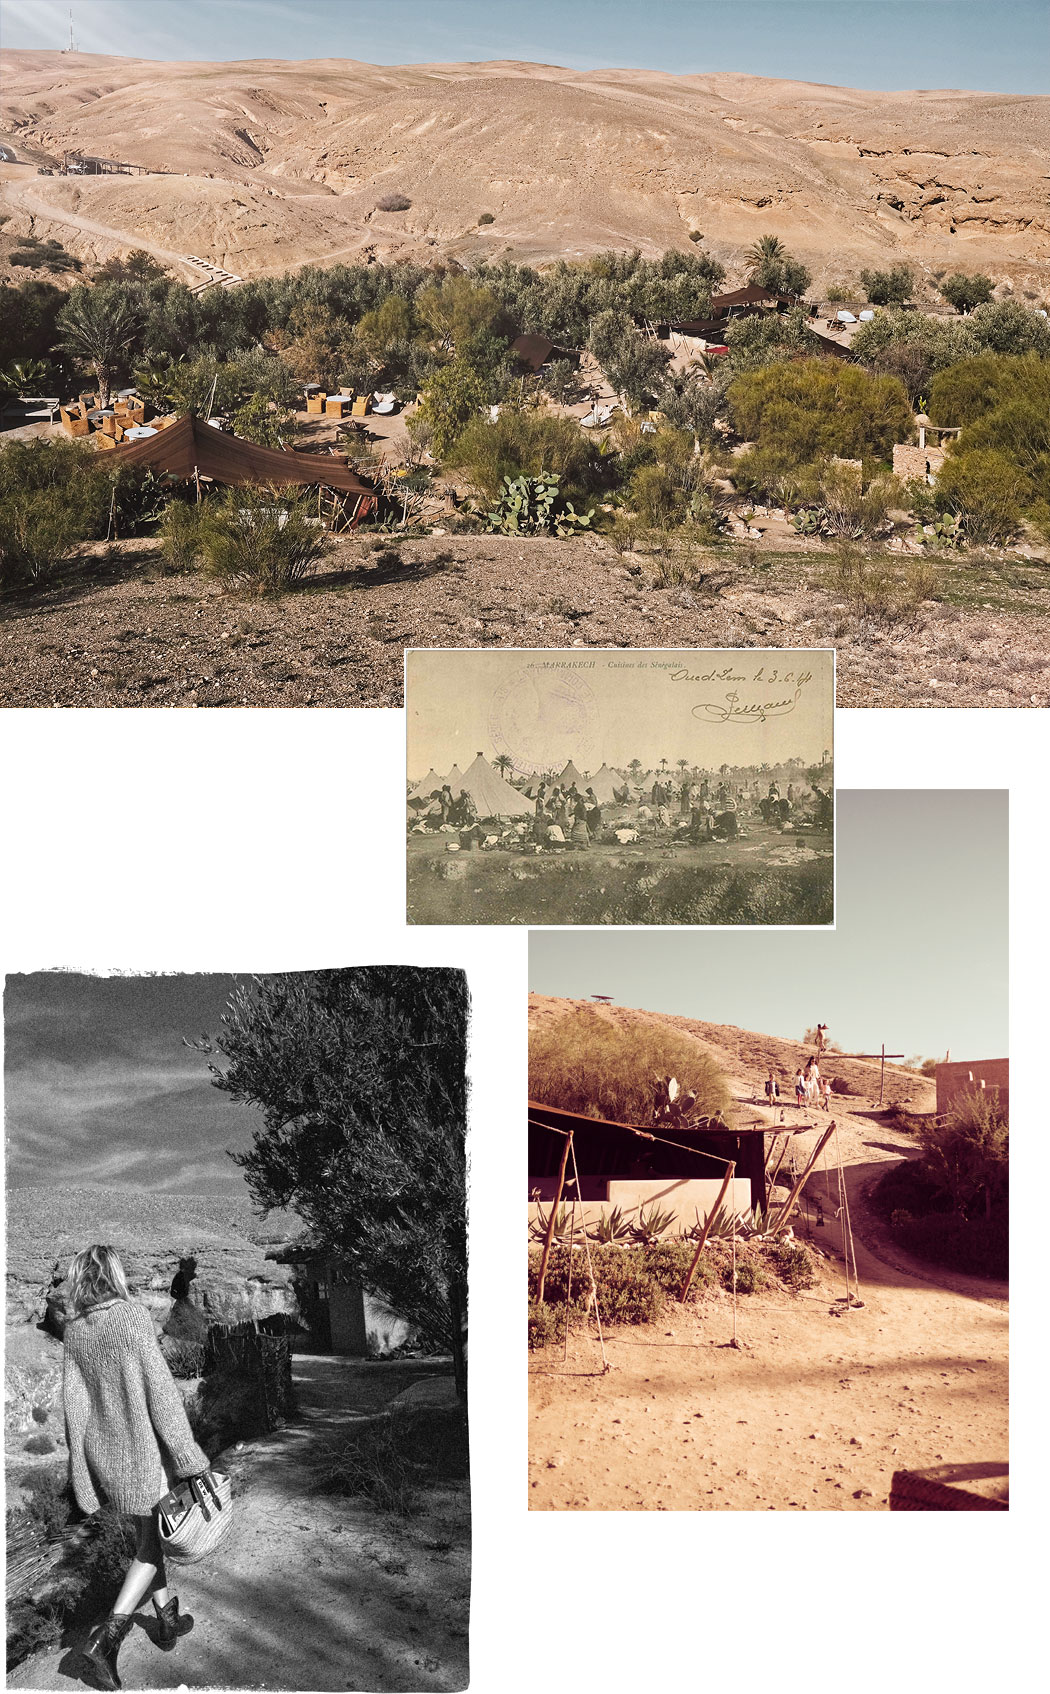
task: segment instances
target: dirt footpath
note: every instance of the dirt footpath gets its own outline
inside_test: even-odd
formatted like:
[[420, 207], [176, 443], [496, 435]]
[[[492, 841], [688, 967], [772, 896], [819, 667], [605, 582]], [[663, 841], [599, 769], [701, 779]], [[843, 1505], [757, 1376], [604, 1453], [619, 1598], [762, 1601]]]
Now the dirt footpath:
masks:
[[[863, 1307], [847, 1310], [835, 1143], [814, 1172], [813, 1192], [821, 1194], [825, 1223], [812, 1229], [811, 1242], [822, 1254], [819, 1286], [796, 1295], [770, 1288], [738, 1299], [736, 1349], [731, 1296], [713, 1289], [694, 1308], [669, 1304], [659, 1325], [614, 1328], [606, 1337], [610, 1371], [604, 1377], [593, 1324], [569, 1344], [530, 1355], [529, 1504], [535, 1510], [885, 1510], [894, 1469], [1007, 1459], [1008, 1317], [1005, 1285], [923, 1265], [891, 1246], [865, 1203], [865, 1190], [886, 1163], [916, 1148], [913, 1139], [886, 1124], [867, 1101], [834, 1105]], [[758, 1071], [728, 1078], [739, 1106], [758, 1098]], [[803, 1161], [825, 1123], [797, 1138]]]
[[[379, 1410], [406, 1387], [442, 1369], [432, 1360], [374, 1363], [331, 1357], [296, 1356], [293, 1369], [303, 1416], [281, 1432], [231, 1449], [219, 1463], [234, 1479], [237, 1512], [230, 1536], [215, 1559], [177, 1570], [172, 1581], [183, 1611], [194, 1616], [195, 1626], [172, 1653], [159, 1653], [150, 1640], [152, 1608], [142, 1608], [120, 1654], [120, 1674], [127, 1689], [223, 1688], [297, 1690], [459, 1690], [468, 1685], [467, 1642], [470, 1554], [467, 1483], [429, 1493], [426, 1514], [406, 1521], [378, 1516], [358, 1501], [315, 1493], [318, 1453], [362, 1416]], [[26, 1661], [7, 1678], [10, 1687], [53, 1690], [76, 1686], [78, 1637]]]

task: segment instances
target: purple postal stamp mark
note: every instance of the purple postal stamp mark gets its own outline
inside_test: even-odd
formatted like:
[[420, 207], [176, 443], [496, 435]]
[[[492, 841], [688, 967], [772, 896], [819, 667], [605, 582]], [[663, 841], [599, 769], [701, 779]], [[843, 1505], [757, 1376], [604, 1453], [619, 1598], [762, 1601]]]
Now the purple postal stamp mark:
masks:
[[489, 735], [496, 755], [507, 754], [518, 773], [558, 772], [571, 760], [581, 771], [596, 768], [601, 762], [601, 714], [592, 686], [571, 661], [534, 660], [521, 664], [494, 689], [489, 712]]

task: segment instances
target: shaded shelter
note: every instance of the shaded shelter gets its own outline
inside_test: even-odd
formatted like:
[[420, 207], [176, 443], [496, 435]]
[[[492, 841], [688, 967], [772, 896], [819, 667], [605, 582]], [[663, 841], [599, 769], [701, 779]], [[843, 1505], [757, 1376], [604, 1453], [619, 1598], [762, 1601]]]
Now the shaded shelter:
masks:
[[266, 447], [213, 428], [198, 418], [187, 416], [147, 437], [115, 447], [112, 451], [113, 463], [148, 467], [179, 481], [198, 483], [202, 478], [226, 486], [314, 487], [331, 490], [342, 497], [341, 506], [352, 501], [351, 525], [356, 523], [378, 504], [375, 490], [352, 470], [334, 458], [317, 457]]
[[[728, 1161], [735, 1162], [737, 1178], [751, 1182], [751, 1206], [765, 1206], [766, 1126], [730, 1129], [719, 1120], [706, 1119], [700, 1126], [649, 1129], [594, 1118], [530, 1101], [528, 1105], [528, 1165], [530, 1192], [535, 1180], [556, 1176], [564, 1148], [564, 1131], [572, 1131], [581, 1187], [580, 1199], [605, 1198], [605, 1184], [611, 1180], [628, 1180], [644, 1171], [646, 1178], [683, 1180], [722, 1179]], [[653, 1134], [680, 1145], [673, 1147], [649, 1138]]]

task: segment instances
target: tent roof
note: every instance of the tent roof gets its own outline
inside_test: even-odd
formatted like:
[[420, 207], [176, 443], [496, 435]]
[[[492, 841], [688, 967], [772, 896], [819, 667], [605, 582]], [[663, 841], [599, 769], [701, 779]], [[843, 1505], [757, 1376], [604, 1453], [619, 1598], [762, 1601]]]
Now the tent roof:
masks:
[[440, 786], [447, 786], [451, 789], [454, 796], [461, 792], [463, 783], [463, 774], [455, 763]]
[[607, 804], [613, 800], [615, 790], [623, 787], [623, 779], [614, 771], [609, 768], [606, 763], [601, 768], [590, 781], [588, 785], [593, 791], [599, 803]]
[[520, 816], [531, 815], [533, 809], [525, 797], [502, 778], [479, 752], [462, 779], [462, 787], [472, 798], [481, 817], [492, 816]]
[[440, 791], [443, 786], [442, 778], [431, 768], [427, 775], [417, 784], [413, 787], [409, 795], [409, 800], [427, 798], [436, 790]]
[[247, 484], [291, 486], [321, 485], [361, 496], [372, 496], [373, 489], [339, 460], [264, 447], [218, 430], [196, 418], [186, 416], [153, 435], [113, 449], [112, 459], [117, 463], [147, 465], [164, 471], [182, 480], [189, 480], [197, 472], [229, 487]]
[[575, 782], [578, 787], [586, 787], [585, 778], [579, 773], [571, 759], [570, 759], [557, 779], [558, 783], [564, 785]]
[[755, 304], [773, 304], [781, 300], [787, 300], [787, 296], [777, 294], [758, 284], [752, 283], [744, 287], [724, 294], [711, 296], [710, 309], [714, 312], [721, 312], [738, 305]]

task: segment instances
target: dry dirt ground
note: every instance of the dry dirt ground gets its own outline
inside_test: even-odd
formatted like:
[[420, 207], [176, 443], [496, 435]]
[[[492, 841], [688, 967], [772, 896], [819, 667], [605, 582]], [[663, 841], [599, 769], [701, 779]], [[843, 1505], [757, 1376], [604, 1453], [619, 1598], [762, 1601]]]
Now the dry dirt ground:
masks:
[[[16, 233], [58, 234], [85, 257], [104, 257], [124, 244], [202, 256], [246, 277], [340, 257], [572, 258], [608, 248], [680, 249], [693, 232], [730, 264], [761, 233], [778, 234], [813, 269], [817, 289], [864, 264], [904, 259], [927, 271], [965, 266], [1038, 299], [1050, 270], [1050, 229], [1045, 198], [1050, 102], [1040, 97], [952, 91], [871, 92], [733, 74], [682, 76], [631, 69], [587, 71], [524, 63], [376, 66], [344, 60], [187, 64], [41, 51], [5, 52], [0, 138], [20, 161], [2, 174], [31, 181], [33, 206], [10, 199]], [[36, 177], [36, 167], [67, 149], [108, 156], [146, 168], [143, 176]], [[382, 212], [376, 202], [394, 192], [411, 202], [402, 212]], [[80, 227], [46, 220], [47, 207]]]
[[1039, 706], [1050, 703], [1050, 632], [1042, 565], [1001, 555], [940, 565], [939, 598], [897, 619], [855, 612], [825, 581], [829, 556], [819, 550], [732, 546], [693, 556], [683, 575], [658, 556], [622, 553], [604, 536], [566, 541], [453, 534], [413, 539], [356, 536], [336, 539], [319, 576], [276, 602], [227, 596], [201, 575], [162, 576], [156, 541], [91, 545], [47, 593], [8, 599], [0, 610], [0, 706], [400, 706], [405, 647], [837, 647], [839, 704], [846, 706]]
[[[914, 1141], [877, 1110], [878, 1066], [830, 1056], [823, 1069], [873, 1091], [832, 1101], [838, 1133], [816, 1170], [816, 1190], [825, 1194], [823, 1227], [812, 1226], [811, 1241], [824, 1254], [817, 1286], [797, 1295], [766, 1288], [738, 1299], [738, 1349], [733, 1347], [733, 1300], [723, 1291], [708, 1291], [695, 1308], [670, 1305], [659, 1325], [613, 1328], [606, 1338], [611, 1371], [603, 1376], [594, 1327], [573, 1333], [566, 1361], [561, 1345], [530, 1354], [529, 1503], [536, 1510], [883, 1510], [895, 1468], [1007, 1460], [1007, 1288], [1002, 1284], [924, 1265], [889, 1244], [865, 1201], [865, 1192], [886, 1162], [914, 1152]], [[778, 1068], [782, 1090], [801, 1053], [799, 1045], [741, 1030], [615, 1008], [604, 1015], [666, 1023], [694, 1037], [724, 1063], [739, 1112], [770, 1121], [759, 1099], [768, 1065]], [[862, 1307], [846, 1310], [842, 1228], [836, 1214], [838, 1154], [844, 1167]], [[932, 1110], [931, 1085], [914, 1074], [888, 1065], [886, 1099]], [[557, 1016], [571, 1003], [530, 995], [530, 1020]], [[818, 1112], [818, 1129], [795, 1138], [807, 1150], [828, 1121]]]
[[[435, 1360], [371, 1363], [328, 1357], [296, 1356], [293, 1369], [303, 1417], [277, 1434], [245, 1443], [222, 1457], [236, 1489], [236, 1515], [231, 1535], [216, 1558], [180, 1570], [175, 1581], [182, 1611], [195, 1617], [194, 1628], [169, 1655], [151, 1645], [148, 1609], [142, 1610], [120, 1654], [120, 1673], [128, 1688], [215, 1687], [328, 1690], [459, 1690], [468, 1684], [467, 1644], [470, 1551], [467, 1483], [453, 1484], [429, 1494], [426, 1515], [405, 1520], [378, 1516], [359, 1502], [314, 1491], [319, 1452], [361, 1416], [377, 1411], [411, 1384], [434, 1375]], [[25, 1660], [8, 1678], [9, 1687], [54, 1690], [76, 1686], [79, 1638]]]

